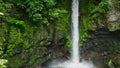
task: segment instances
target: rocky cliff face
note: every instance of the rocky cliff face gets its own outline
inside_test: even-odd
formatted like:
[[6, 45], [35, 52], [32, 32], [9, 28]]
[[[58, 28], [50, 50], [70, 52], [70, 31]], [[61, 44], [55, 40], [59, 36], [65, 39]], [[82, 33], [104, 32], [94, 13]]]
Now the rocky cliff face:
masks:
[[[3, 55], [8, 58], [9, 63], [10, 63], [9, 67], [14, 68], [21, 68], [19, 67], [24, 68], [38, 68], [42, 67], [40, 65], [47, 60], [53, 58], [65, 56], [65, 53], [68, 51], [65, 51], [64, 46], [66, 44], [66, 40], [64, 32], [60, 30], [56, 30], [58, 29], [54, 28], [54, 25], [50, 25], [49, 27], [44, 27], [44, 26], [41, 28], [36, 29], [38, 30], [33, 30], [30, 28], [28, 29], [31, 29], [29, 35], [30, 33], [32, 37], [28, 36], [23, 36], [26, 34], [24, 33], [18, 28], [14, 26], [8, 26], [8, 24], [4, 23], [0, 23], [0, 44], [3, 48], [4, 50], [2, 51], [4, 51]], [[18, 45], [19, 46], [14, 46], [14, 45]], [[6, 55], [4, 55], [4, 54], [8, 54]], [[24, 44], [23, 42], [24, 40]]]
[[[110, 3], [110, 7], [108, 11], [106, 13], [104, 19], [102, 19], [99, 17], [92, 21], [97, 24], [93, 25], [96, 26], [95, 30], [91, 30], [87, 32], [92, 36], [86, 40], [88, 41], [85, 41], [83, 46], [81, 50], [82, 56], [85, 59], [91, 59], [95, 65], [96, 66], [99, 68], [119, 68], [120, 66], [119, 59], [120, 61], [119, 55], [120, 57], [120, 49], [119, 51], [120, 43], [120, 19], [119, 21], [120, 17], [120, 8], [119, 6], [120, 4], [118, 0], [109, 0], [108, 2]], [[110, 60], [112, 60], [112, 63], [110, 63]], [[102, 16], [101, 14], [100, 16]]]
[[[66, 36], [68, 33], [70, 28], [68, 24], [69, 13], [68, 9], [69, 2], [68, 4], [64, 4], [69, 1], [67, 0], [65, 0], [63, 3], [63, 0], [58, 1], [51, 0], [53, 1], [37, 1], [39, 0], [33, 1], [15, 1], [17, 2], [10, 0], [12, 1], [7, 1], [1, 0], [0, 3], [0, 59], [7, 59], [8, 61], [8, 65], [7, 63], [8, 68], [41, 68], [41, 64], [45, 62], [50, 59], [58, 57], [66, 56], [67, 50], [64, 48], [67, 46], [65, 46], [67, 39], [66, 41]], [[40, 21], [33, 21], [34, 18], [38, 19]], [[57, 3], [55, 2], [60, 2], [60, 4], [55, 5]], [[51, 10], [49, 11], [45, 11], [49, 9]], [[65, 5], [66, 5], [65, 7], [61, 7]], [[54, 5], [56, 6], [52, 6], [52, 5]], [[25, 5], [27, 4], [28, 6]], [[39, 19], [42, 18], [41, 20]], [[33, 12], [33, 16], [32, 14]], [[59, 14], [60, 12], [61, 14]], [[60, 15], [60, 17], [58, 16]], [[37, 3], [39, 4], [36, 4]], [[29, 7], [31, 8], [28, 8]], [[4, 52], [1, 52], [2, 51]]]
[[110, 0], [109, 2], [111, 3], [111, 7], [110, 10], [109, 10], [107, 15], [108, 15], [107, 21], [109, 30], [112, 31], [119, 30], [120, 28], [120, 22], [119, 18], [120, 20], [120, 15], [119, 10], [120, 12], [120, 6], [119, 8], [120, 5], [118, 0]]
[[114, 59], [118, 59], [119, 61], [119, 58], [115, 57], [120, 55], [117, 51], [119, 50], [120, 34], [119, 36], [120, 32], [120, 31], [117, 31], [111, 32], [107, 29], [103, 28], [98, 30], [97, 30], [94, 32], [95, 31], [91, 32], [90, 32], [93, 36], [87, 40], [82, 48], [81, 53], [82, 53], [82, 57], [86, 59], [91, 59], [95, 65], [99, 68], [108, 68], [107, 66], [109, 61], [112, 59], [116, 67], [114, 68], [118, 68], [119, 66], [118, 61], [114, 61]]

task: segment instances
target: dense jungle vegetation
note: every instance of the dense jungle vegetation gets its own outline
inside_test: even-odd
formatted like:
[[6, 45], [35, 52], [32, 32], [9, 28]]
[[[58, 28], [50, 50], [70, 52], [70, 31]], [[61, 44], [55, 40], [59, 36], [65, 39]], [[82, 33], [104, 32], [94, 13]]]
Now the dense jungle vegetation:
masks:
[[[57, 53], [53, 53], [55, 47], [55, 50], [64, 47], [63, 51], [68, 54], [71, 44], [71, 36], [70, 38], [71, 32], [70, 34], [71, 26], [70, 20], [71, 18], [71, 2], [73, 1], [67, 0], [0, 0], [0, 68], [34, 68], [38, 65], [40, 65], [45, 62], [45, 61], [54, 57], [60, 56], [55, 54]], [[117, 7], [120, 5], [120, 1], [118, 0], [111, 1], [111, 2], [107, 0], [80, 0], [80, 8], [79, 6], [80, 12], [80, 17], [79, 15], [80, 23], [80, 29], [79, 27], [80, 33], [80, 47], [84, 46], [84, 42], [87, 41], [88, 38], [92, 38], [93, 36], [89, 34], [89, 31], [97, 31], [97, 29], [104, 28], [108, 28], [108, 31], [112, 32], [116, 31], [120, 29], [119, 22], [115, 24], [116, 28], [113, 28], [109, 23], [107, 19], [108, 17], [108, 12], [113, 8], [119, 9], [116, 11], [119, 11], [120, 7]], [[115, 59], [117, 66], [120, 66], [120, 61], [117, 61], [116, 58], [112, 58], [113, 56], [108, 59], [107, 63], [110, 68], [112, 68], [112, 63]], [[111, 49], [114, 53], [119, 54], [120, 54], [120, 43], [115, 45], [113, 49]], [[60, 51], [56, 52], [59, 53], [59, 52]], [[120, 60], [119, 56], [118, 57]]]

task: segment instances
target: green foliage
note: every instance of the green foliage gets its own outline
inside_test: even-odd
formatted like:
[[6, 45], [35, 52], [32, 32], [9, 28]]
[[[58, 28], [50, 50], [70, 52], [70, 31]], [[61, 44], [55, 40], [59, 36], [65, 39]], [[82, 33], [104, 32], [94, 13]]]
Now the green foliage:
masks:
[[[83, 8], [79, 10], [81, 10], [81, 14], [86, 14], [84, 15], [88, 17], [92, 20], [99, 19], [105, 19], [106, 17], [107, 10], [108, 12], [111, 7], [111, 3], [107, 0], [97, 0], [99, 1], [95, 0], [91, 0], [93, 1], [89, 0], [91, 1], [84, 0], [81, 5]], [[87, 5], [86, 6], [86, 4], [87, 4]]]
[[54, 17], [56, 15], [57, 16], [56, 19], [58, 21], [58, 25], [56, 22], [57, 25], [55, 26], [57, 30], [59, 30], [63, 31], [66, 37], [67, 41], [66, 46], [65, 46], [68, 51], [71, 47], [71, 39], [70, 32], [71, 28], [70, 21], [70, 12], [68, 11], [69, 7], [70, 7], [68, 2], [70, 1], [66, 0], [60, 3], [58, 3], [58, 5], [60, 9], [54, 9], [56, 10], [55, 13]]
[[44, 2], [45, 2], [47, 7], [51, 7], [55, 5], [56, 3], [56, 1], [54, 0], [44, 0]]
[[22, 64], [23, 66], [26, 61], [25, 57], [24, 60], [19, 57], [19, 55], [17, 56], [15, 56], [11, 58], [7, 58], [9, 59], [9, 66], [8, 67], [14, 68], [18, 68], [22, 66]]
[[[10, 40], [8, 41], [9, 43], [8, 48], [7, 46], [8, 51], [7, 49], [7, 54], [8, 56], [12, 56], [14, 52], [14, 49], [18, 47], [24, 47], [22, 48], [26, 49], [30, 47], [28, 43], [28, 41], [26, 41], [25, 37], [28, 37], [30, 38], [30, 32], [28, 36], [28, 33], [29, 32], [25, 32], [24, 34], [22, 34], [20, 29], [13, 26], [11, 26], [10, 29], [11, 30], [9, 36]], [[28, 28], [27, 27], [27, 29], [28, 29]], [[27, 36], [26, 36], [26, 35], [27, 35]]]
[[89, 17], [87, 17], [83, 16], [82, 18], [81, 16], [80, 29], [80, 46], [82, 46], [83, 42], [86, 41], [87, 38], [91, 36], [86, 32], [89, 30], [95, 30], [95, 28]]
[[5, 59], [0, 59], [0, 68], [7, 68], [7, 66], [5, 64], [9, 62]]
[[[3, 36], [2, 38], [3, 34], [4, 33], [1, 33], [2, 32], [4, 31], [2, 31], [0, 32], [0, 68], [6, 68], [8, 67], [4, 64], [8, 63], [8, 60], [6, 59], [2, 59], [4, 58], [3, 55], [3, 47], [2, 49], [3, 42], [7, 41], [6, 40]], [[0, 0], [0, 17], [1, 21], [0, 19], [0, 25], [2, 23], [1, 20], [3, 19], [1, 19], [5, 14], [5, 13], [8, 8], [11, 8], [10, 4], [5, 4], [7, 5], [3, 4], [3, 2], [4, 1]], [[0, 27], [4, 27], [2, 26], [0, 26]], [[6, 7], [6, 10], [5, 9]]]
[[111, 59], [110, 59], [108, 63], [109, 68], [115, 68], [115, 67]]
[[55, 9], [56, 1], [57, 0], [40, 0], [42, 1], [36, 0], [24, 0], [26, 1], [20, 0], [22, 1], [18, 0], [16, 1], [18, 2], [14, 2], [14, 0], [12, 2], [16, 4], [16, 5], [22, 9], [25, 9], [25, 11], [28, 15], [31, 20], [35, 22], [39, 22], [44, 23], [43, 19], [44, 20], [45, 20], [49, 21], [50, 19], [48, 18], [56, 18], [56, 16], [59, 16], [57, 11], [59, 10], [56, 8]]
[[90, 15], [92, 19], [99, 17], [102, 17], [101, 15], [101, 14], [104, 15], [103, 18], [104, 16], [105, 18], [105, 12], [106, 14], [109, 9], [110, 9], [111, 5], [108, 0], [101, 0], [101, 2], [96, 5], [92, 4], [93, 5], [89, 4], [91, 6], [87, 9], [90, 11]]
[[8, 15], [8, 11], [10, 11], [10, 10], [13, 6], [14, 5], [10, 3], [6, 3], [1, 0], [0, 1], [0, 12], [2, 12], [5, 16]]
[[66, 46], [67, 44], [66, 49], [68, 50], [72, 49], [71, 48], [72, 43], [70, 35], [67, 35], [66, 40], [67, 38], [67, 41]]
[[4, 64], [8, 63], [8, 60], [4, 59], [1, 59], [3, 56], [2, 57], [3, 51], [3, 50], [0, 44], [0, 67], [1, 68], [6, 68], [8, 67]]
[[110, 8], [111, 7], [111, 3], [107, 0], [88, 0], [90, 1], [85, 0], [83, 1], [82, 2], [80, 6], [83, 8], [80, 9], [81, 13], [80, 11], [81, 15], [80, 30], [80, 43], [81, 41], [80, 45], [82, 45], [83, 42], [87, 40], [85, 39], [91, 36], [86, 32], [89, 30], [95, 30], [97, 26], [101, 26], [98, 24], [97, 24], [99, 19], [100, 21], [101, 19], [105, 21], [101, 23], [101, 24], [105, 22], [107, 17], [106, 16], [107, 12]]
[[114, 51], [114, 53], [119, 54], [120, 54], [120, 49], [119, 51], [120, 47], [120, 43], [119, 43], [114, 46], [113, 47], [112, 49], [111, 47], [111, 52]]
[[18, 20], [14, 18], [11, 18], [11, 17], [7, 19], [7, 22], [13, 24], [21, 26], [24, 26], [25, 22], [22, 20]]
[[[29, 42], [25, 39], [28, 38], [32, 38], [32, 33], [31, 31], [35, 29], [29, 27], [31, 27], [31, 24], [33, 28], [36, 23], [37, 23], [37, 27], [38, 29], [39, 27], [38, 28], [39, 24], [40, 26], [44, 24], [48, 26], [53, 23], [62, 22], [63, 24], [65, 23], [64, 29], [65, 27], [66, 29], [66, 23], [69, 23], [65, 20], [67, 19], [62, 17], [65, 16], [66, 16], [67, 11], [63, 8], [64, 9], [59, 9], [57, 6], [57, 1], [55, 0], [27, 0], [23, 1], [25, 0], [17, 0], [3, 1], [1, 0], [0, 3], [1, 3], [0, 6], [0, 12], [4, 13], [6, 15], [2, 18], [4, 18], [4, 20], [7, 24], [9, 30], [9, 34], [8, 36], [10, 40], [7, 40], [7, 48], [6, 52], [8, 56], [8, 57], [13, 55], [14, 51], [14, 49], [18, 47], [22, 47], [26, 49], [30, 47]], [[62, 29], [60, 28], [64, 26], [56, 26], [57, 29]], [[30, 50], [31, 51], [32, 51], [31, 47]], [[68, 16], [67, 17], [68, 19]]]
[[57, 9], [52, 9], [51, 11], [51, 9], [47, 12], [49, 12], [49, 16], [50, 16], [54, 19], [59, 17], [60, 13], [61, 10]]
[[119, 11], [120, 7], [119, 8], [120, 4], [120, 1], [119, 0], [115, 0], [111, 2], [112, 6], [113, 8], [114, 6], [114, 9]]

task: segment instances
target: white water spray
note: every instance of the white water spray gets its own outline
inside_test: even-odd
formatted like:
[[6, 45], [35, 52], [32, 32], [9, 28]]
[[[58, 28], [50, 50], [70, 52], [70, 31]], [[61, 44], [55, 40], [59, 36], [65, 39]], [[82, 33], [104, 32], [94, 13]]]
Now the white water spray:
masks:
[[80, 58], [79, 60], [80, 57], [79, 52], [79, 44], [78, 46], [79, 42], [79, 25], [78, 27], [79, 23], [78, 25], [79, 21], [78, 22], [79, 18], [78, 15], [79, 17], [79, 1], [77, 0], [73, 0], [72, 5], [72, 16], [71, 14], [72, 18], [71, 16], [72, 20], [72, 48], [71, 59], [70, 60], [63, 63], [59, 63], [54, 65], [54, 64], [49, 67], [50, 68], [97, 68], [95, 67], [94, 66], [91, 61], [86, 61], [82, 60], [82, 62], [79, 62]]
[[79, 18], [78, 20], [79, 12], [79, 4], [78, 0], [73, 0], [72, 5], [72, 16], [71, 14], [72, 18], [72, 51], [71, 58], [73, 62], [78, 63], [79, 61], [79, 48], [78, 44], [79, 40], [79, 26], [78, 28], [79, 23], [78, 25], [79, 21], [78, 22]]

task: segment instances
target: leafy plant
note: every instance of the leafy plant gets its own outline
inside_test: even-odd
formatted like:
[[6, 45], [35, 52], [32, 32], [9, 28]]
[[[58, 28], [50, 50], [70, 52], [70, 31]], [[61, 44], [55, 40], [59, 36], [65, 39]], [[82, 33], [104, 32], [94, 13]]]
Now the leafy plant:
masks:
[[55, 7], [56, 3], [56, 0], [41, 0], [43, 1], [36, 0], [32, 0], [34, 1], [30, 0], [22, 1], [23, 0], [19, 1], [21, 0], [17, 0], [17, 2], [11, 1], [14, 3], [19, 7], [22, 9], [25, 9], [25, 11], [28, 15], [31, 20], [35, 22], [44, 22], [42, 21], [46, 18], [48, 21], [50, 17], [51, 18], [53, 18], [54, 17], [59, 15], [55, 12], [57, 11], [52, 8]]
[[5, 64], [9, 62], [5, 59], [0, 59], [0, 68], [7, 68], [7, 66]]
[[100, 3], [99, 3], [96, 5], [92, 3], [89, 3], [93, 5], [89, 5], [91, 6], [87, 9], [89, 10], [91, 19], [97, 18], [98, 17], [102, 17], [101, 14], [104, 15], [105, 18], [105, 15], [110, 8], [111, 7], [111, 3], [107, 0], [101, 0]]
[[113, 63], [111, 58], [108, 63], [109, 68], [115, 68], [114, 64]]
[[[8, 63], [8, 60], [7, 59], [3, 59], [0, 57], [0, 68], [6, 68], [8, 67], [4, 64]], [[3, 50], [1, 46], [0, 47], [0, 56], [3, 54]]]

